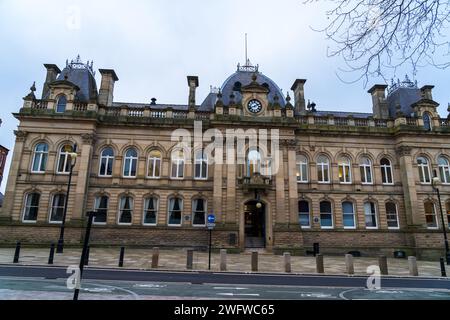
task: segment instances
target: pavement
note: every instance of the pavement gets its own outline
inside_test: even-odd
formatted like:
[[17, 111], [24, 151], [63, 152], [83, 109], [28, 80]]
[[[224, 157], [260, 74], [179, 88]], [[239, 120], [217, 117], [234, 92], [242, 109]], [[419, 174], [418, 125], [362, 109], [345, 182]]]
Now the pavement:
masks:
[[[179, 271], [186, 271], [186, 249], [165, 250], [160, 248], [159, 265], [156, 270]], [[90, 248], [89, 267], [118, 268], [119, 248]], [[152, 249], [127, 249], [125, 251], [124, 268], [128, 269], [151, 270]], [[271, 254], [260, 250], [258, 261], [258, 272], [265, 273], [284, 273], [284, 261], [283, 256]], [[21, 251], [18, 265], [47, 265], [49, 253], [49, 249], [23, 247]], [[227, 272], [251, 273], [251, 251], [238, 254], [227, 254]], [[316, 274], [315, 258], [311, 256], [291, 256], [292, 274]], [[330, 275], [345, 275], [345, 261], [344, 256], [324, 256], [325, 274]], [[55, 254], [54, 261], [55, 266], [79, 265], [81, 249], [65, 248], [63, 254]], [[439, 261], [418, 261], [419, 276], [428, 277], [440, 277], [441, 273]], [[396, 276], [408, 276], [409, 272], [407, 259], [388, 258], [389, 275]], [[354, 263], [355, 275], [367, 276], [367, 267], [371, 265], [378, 265], [378, 258], [364, 257], [354, 257]], [[194, 251], [193, 270], [202, 271], [208, 270], [208, 252]], [[14, 248], [0, 248], [0, 264], [12, 264], [14, 255]], [[219, 271], [220, 255], [213, 253], [211, 259], [211, 271]], [[450, 276], [450, 266], [446, 266], [448, 275]]]

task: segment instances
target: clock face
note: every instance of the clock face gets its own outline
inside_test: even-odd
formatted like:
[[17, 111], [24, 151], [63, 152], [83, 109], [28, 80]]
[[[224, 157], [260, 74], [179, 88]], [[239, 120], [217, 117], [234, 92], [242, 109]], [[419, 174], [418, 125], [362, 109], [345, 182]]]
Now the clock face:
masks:
[[261, 111], [262, 110], [262, 106], [261, 102], [255, 99], [253, 99], [249, 101], [247, 107], [249, 111], [253, 113], [257, 113]]

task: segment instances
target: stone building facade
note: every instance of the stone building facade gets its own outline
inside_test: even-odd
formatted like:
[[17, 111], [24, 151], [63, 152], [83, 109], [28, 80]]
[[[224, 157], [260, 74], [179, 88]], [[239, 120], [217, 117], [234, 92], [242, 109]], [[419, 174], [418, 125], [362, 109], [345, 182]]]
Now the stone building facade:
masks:
[[[155, 99], [148, 103], [121, 103], [114, 100], [114, 87], [119, 78], [113, 69], [100, 69], [101, 83], [98, 91], [92, 65], [77, 59], [67, 63], [62, 71], [55, 65], [46, 63], [47, 74], [41, 98], [36, 98], [34, 84], [15, 116], [19, 122], [3, 207], [0, 212], [0, 242], [6, 243], [15, 241], [45, 243], [57, 240], [63, 214], [73, 150], [77, 154], [67, 206], [65, 243], [80, 244], [86, 211], [98, 211], [91, 237], [96, 245], [120, 245], [205, 247], [208, 242], [206, 215], [216, 215], [216, 226], [213, 233], [214, 246], [238, 251], [250, 247], [265, 247], [268, 251], [281, 252], [287, 250], [303, 254], [318, 242], [323, 252], [340, 253], [357, 250], [365, 254], [400, 251], [424, 257], [441, 255], [443, 248], [442, 220], [448, 231], [450, 215], [450, 121], [437, 113], [437, 104], [432, 97], [432, 86], [419, 87], [408, 79], [391, 85], [375, 85], [369, 91], [372, 102], [372, 113], [354, 113], [323, 110], [305, 99], [305, 79], [296, 79], [292, 87], [293, 98], [284, 95], [275, 82], [247, 62], [201, 102], [196, 99], [197, 77], [187, 76], [189, 93], [186, 105], [161, 104]], [[236, 147], [245, 154], [241, 162], [229, 164], [219, 148], [214, 151], [215, 163], [207, 157], [205, 141], [190, 150], [182, 148], [172, 137], [175, 130], [183, 129], [186, 135], [192, 135], [200, 123], [203, 131], [214, 129], [224, 134], [231, 129], [244, 136], [244, 144]], [[253, 129], [268, 133], [268, 146], [253, 147], [245, 136]], [[441, 205], [438, 203], [432, 180], [434, 173], [440, 178]], [[276, 161], [278, 169], [272, 172], [272, 165]], [[269, 133], [278, 131], [276, 139]]]

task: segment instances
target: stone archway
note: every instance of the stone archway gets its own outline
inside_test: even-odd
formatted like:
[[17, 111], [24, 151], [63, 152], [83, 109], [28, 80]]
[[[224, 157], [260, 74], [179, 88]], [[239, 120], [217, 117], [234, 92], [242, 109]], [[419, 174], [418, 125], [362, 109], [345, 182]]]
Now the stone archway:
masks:
[[251, 200], [244, 203], [244, 244], [245, 248], [266, 248], [266, 218], [267, 210], [266, 205], [262, 202], [254, 200]]

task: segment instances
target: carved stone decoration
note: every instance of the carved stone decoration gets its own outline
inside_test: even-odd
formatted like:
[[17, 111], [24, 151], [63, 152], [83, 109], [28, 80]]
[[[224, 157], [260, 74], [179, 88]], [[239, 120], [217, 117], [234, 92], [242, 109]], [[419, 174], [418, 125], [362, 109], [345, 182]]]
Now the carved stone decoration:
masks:
[[395, 149], [397, 156], [401, 157], [402, 156], [410, 156], [412, 148], [408, 146], [401, 146]]
[[91, 133], [84, 133], [86, 134], [81, 134], [81, 136], [83, 143], [92, 145], [96, 140], [96, 135]]
[[294, 139], [282, 139], [280, 142], [280, 143], [283, 147], [287, 147], [290, 150], [295, 150], [297, 146], [296, 140]]
[[28, 132], [21, 130], [14, 130], [14, 133], [16, 137], [16, 141], [18, 142], [22, 142], [25, 141], [26, 138], [28, 134]]

